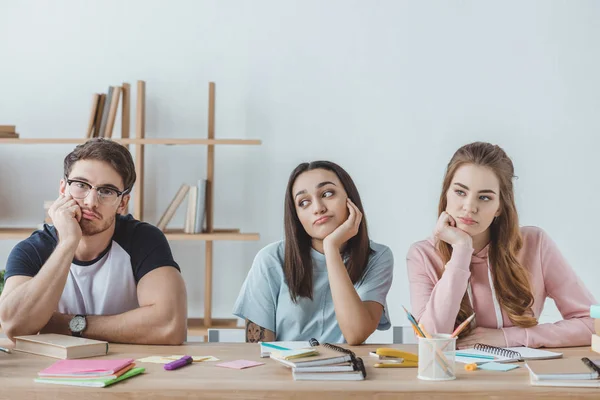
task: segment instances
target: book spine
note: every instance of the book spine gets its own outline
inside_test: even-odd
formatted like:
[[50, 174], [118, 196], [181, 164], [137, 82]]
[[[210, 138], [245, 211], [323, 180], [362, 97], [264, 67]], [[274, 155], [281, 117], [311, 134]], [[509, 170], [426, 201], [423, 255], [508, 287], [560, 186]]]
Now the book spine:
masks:
[[87, 134], [86, 138], [92, 138], [93, 136], [95, 120], [96, 120], [96, 114], [98, 107], [100, 98], [100, 94], [94, 94], [92, 100], [92, 104], [88, 125]]
[[201, 178], [198, 182], [198, 186], [196, 214], [194, 224], [194, 233], [202, 233], [204, 230], [206, 198], [206, 180]]
[[110, 104], [110, 108], [107, 121], [106, 128], [104, 133], [104, 137], [111, 138], [113, 130], [118, 109], [119, 102], [122, 89], [118, 86], [113, 89], [112, 98]]
[[197, 186], [191, 186], [189, 190], [189, 196], [188, 209], [187, 209], [184, 233], [190, 233], [190, 234], [194, 233], [194, 226], [196, 210], [197, 196], [198, 189]]

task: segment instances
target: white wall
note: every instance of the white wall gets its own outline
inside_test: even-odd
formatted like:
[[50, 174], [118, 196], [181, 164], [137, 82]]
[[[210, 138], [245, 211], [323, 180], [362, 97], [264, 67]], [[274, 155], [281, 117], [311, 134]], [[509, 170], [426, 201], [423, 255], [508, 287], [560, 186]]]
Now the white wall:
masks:
[[[231, 308], [255, 253], [263, 246], [282, 237], [283, 196], [288, 174], [302, 160], [330, 159], [347, 168], [361, 191], [372, 238], [391, 247], [395, 256], [395, 280], [388, 299], [394, 325], [406, 323], [399, 304], [410, 305], [404, 258], [410, 244], [429, 235], [435, 222], [437, 202], [444, 168], [456, 147], [479, 139], [502, 145], [513, 158], [517, 172], [517, 199], [522, 223], [541, 226], [548, 231], [596, 297], [600, 298], [598, 259], [590, 250], [597, 247], [599, 185], [597, 180], [600, 119], [600, 46], [600, 2], [591, 1], [251, 1], [0, 1], [0, 124], [16, 124], [22, 137], [82, 137], [87, 123], [91, 94], [126, 81], [147, 80], [147, 137], [202, 137], [206, 131], [207, 81], [217, 82], [217, 137], [263, 139], [261, 147], [219, 147], [216, 152], [216, 226], [261, 232], [260, 242], [241, 243], [229, 242], [215, 244], [214, 317], [231, 317]], [[43, 200], [55, 198], [64, 156], [73, 146], [49, 146], [0, 146], [0, 225], [7, 226], [34, 225], [41, 219]], [[205, 173], [205, 147], [149, 147], [147, 153], [146, 219], [155, 223], [182, 182], [193, 182]], [[203, 316], [203, 242], [172, 242], [188, 286], [190, 316]], [[1, 241], [0, 266], [16, 241]], [[545, 318], [552, 320], [560, 314], [549, 308]], [[174, 221], [182, 225], [183, 212]]]

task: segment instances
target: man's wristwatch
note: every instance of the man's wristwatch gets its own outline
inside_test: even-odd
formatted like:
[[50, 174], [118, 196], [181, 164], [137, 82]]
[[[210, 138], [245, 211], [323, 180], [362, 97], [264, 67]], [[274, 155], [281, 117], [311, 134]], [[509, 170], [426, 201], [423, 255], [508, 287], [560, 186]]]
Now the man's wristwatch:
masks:
[[82, 332], [86, 329], [87, 325], [86, 315], [76, 315], [70, 320], [69, 324], [69, 328], [71, 331], [72, 335], [78, 337], [82, 337]]

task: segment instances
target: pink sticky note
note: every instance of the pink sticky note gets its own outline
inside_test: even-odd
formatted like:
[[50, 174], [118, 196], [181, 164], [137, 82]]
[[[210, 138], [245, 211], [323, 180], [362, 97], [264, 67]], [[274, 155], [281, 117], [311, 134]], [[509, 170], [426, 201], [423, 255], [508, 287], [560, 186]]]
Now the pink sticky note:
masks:
[[229, 368], [236, 369], [241, 369], [264, 365], [264, 364], [265, 363], [246, 360], [235, 360], [237, 361], [233, 361], [217, 364], [216, 365], [216, 366]]

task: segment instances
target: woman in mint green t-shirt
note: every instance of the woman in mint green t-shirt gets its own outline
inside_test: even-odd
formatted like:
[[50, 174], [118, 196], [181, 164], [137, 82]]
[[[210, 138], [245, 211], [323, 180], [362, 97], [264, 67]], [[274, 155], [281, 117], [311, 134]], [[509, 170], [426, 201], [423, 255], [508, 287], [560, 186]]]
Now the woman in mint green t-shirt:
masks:
[[323, 342], [345, 342], [354, 345], [364, 342], [376, 329], [385, 330], [391, 326], [386, 305], [386, 297], [392, 283], [393, 269], [393, 256], [389, 248], [369, 240], [366, 220], [357, 188], [348, 173], [335, 163], [324, 161], [299, 164], [291, 174], [286, 191], [284, 216], [285, 240], [268, 245], [257, 254], [235, 304], [233, 314], [246, 320], [246, 342], [282, 340], [305, 340], [315, 338]]

